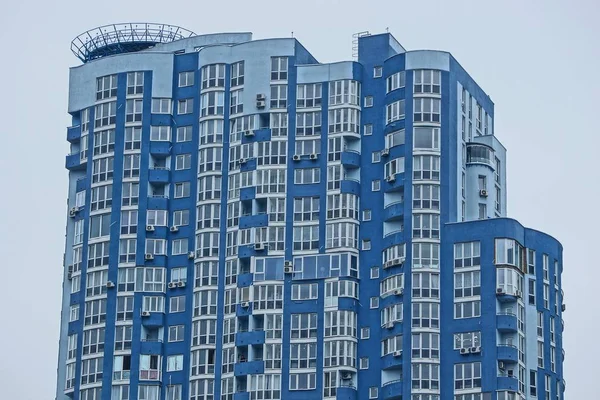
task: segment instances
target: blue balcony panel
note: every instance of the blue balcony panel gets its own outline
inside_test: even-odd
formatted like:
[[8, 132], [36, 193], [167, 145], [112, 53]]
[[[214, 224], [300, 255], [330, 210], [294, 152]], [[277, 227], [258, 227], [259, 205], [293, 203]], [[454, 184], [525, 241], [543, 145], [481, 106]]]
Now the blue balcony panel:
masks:
[[171, 114], [151, 114], [151, 125], [156, 126], [156, 125], [161, 126], [168, 126], [171, 124], [173, 117]]
[[381, 360], [381, 368], [384, 370], [401, 370], [402, 368], [403, 363], [402, 356], [395, 355], [392, 353], [393, 354], [388, 354], [382, 357]]
[[239, 227], [240, 229], [244, 229], [254, 227], [264, 227], [268, 225], [268, 214], [264, 213], [264, 214], [253, 215], [243, 216], [240, 218]]
[[148, 327], [160, 327], [164, 326], [164, 314], [160, 312], [152, 312], [151, 311], [150, 316], [142, 316], [142, 325]]
[[237, 305], [236, 310], [236, 315], [237, 317], [248, 316], [252, 314], [252, 304], [250, 301], [248, 307], [242, 307], [241, 303]]
[[253, 331], [240, 332], [236, 333], [235, 342], [236, 346], [259, 345], [265, 343], [265, 330], [255, 330]]
[[398, 231], [388, 235], [384, 237], [383, 241], [382, 248], [386, 248], [396, 244], [400, 244], [403, 243], [404, 238], [404, 234], [402, 231]]
[[356, 400], [358, 399], [357, 394], [357, 389], [353, 386], [345, 385], [337, 387], [337, 391], [336, 396], [336, 400]]
[[234, 376], [240, 376], [260, 374], [264, 373], [264, 361], [261, 360], [257, 361], [252, 361], [237, 363], [234, 366]]
[[497, 328], [500, 332], [507, 333], [512, 333], [517, 332], [517, 315], [510, 313], [506, 313], [502, 314], [497, 314]]
[[251, 200], [256, 198], [256, 187], [247, 187], [245, 188], [241, 188], [240, 191], [240, 200]]
[[518, 350], [516, 346], [512, 345], [505, 345], [501, 344], [497, 346], [497, 359], [504, 362], [509, 363], [514, 363], [518, 362]]
[[396, 174], [387, 177], [383, 183], [383, 190], [386, 192], [400, 192], [404, 190], [404, 174]]
[[170, 142], [166, 141], [151, 141], [150, 144], [150, 154], [156, 157], [157, 157], [161, 158], [166, 157], [170, 154], [171, 144]]
[[88, 185], [88, 181], [87, 178], [83, 177], [81, 178], [79, 178], [76, 182], [76, 191], [78, 192], [86, 189]]
[[233, 395], [233, 400], [250, 400], [250, 396], [249, 392], [238, 392]]
[[356, 180], [344, 179], [341, 182], [341, 193], [348, 193], [358, 195], [360, 195], [360, 182]]
[[346, 150], [341, 152], [341, 161], [342, 165], [350, 169], [359, 168], [360, 166], [360, 162], [361, 156], [359, 152], [351, 150]]
[[242, 134], [242, 144], [246, 143], [257, 142], [261, 142], [270, 141], [272, 136], [271, 132], [271, 128], [259, 128], [261, 129], [256, 129], [248, 131]]
[[83, 162], [81, 161], [81, 157], [79, 152], [76, 153], [67, 155], [66, 158], [65, 167], [69, 170], [74, 170], [72, 171], [81, 170], [85, 170], [87, 163], [87, 159]]
[[168, 169], [164, 168], [151, 168], [150, 170], [149, 168], [148, 181], [151, 183], [156, 183], [165, 184], [169, 182], [169, 175], [170, 171]]
[[243, 273], [238, 275], [237, 280], [237, 285], [239, 288], [251, 286], [253, 282], [253, 274], [251, 273]]
[[505, 292], [501, 293], [497, 292], [496, 294], [499, 301], [499, 302], [504, 304], [507, 303], [516, 303], [519, 297], [516, 294], [512, 293], [507, 293]]
[[76, 126], [68, 127], [67, 130], [67, 140], [71, 143], [79, 142], [79, 141], [81, 137], [81, 127], [82, 126], [78, 125]]
[[341, 310], [358, 312], [360, 307], [358, 300], [353, 298], [347, 297], [338, 297], [338, 309]]
[[394, 221], [403, 219], [404, 209], [404, 202], [399, 201], [399, 202], [392, 203], [388, 205], [384, 208], [383, 217], [384, 221]]
[[244, 161], [244, 162], [240, 164], [240, 170], [241, 172], [252, 171], [257, 169], [257, 162], [256, 158], [251, 158]]
[[168, 205], [168, 197], [164, 196], [160, 196], [156, 195], [158, 196], [150, 196], [148, 197], [147, 206], [148, 209], [159, 209], [166, 210]]
[[507, 390], [516, 392], [518, 389], [518, 380], [516, 376], [500, 376], [498, 377], [497, 378], [497, 390], [500, 391]]
[[398, 399], [398, 400], [402, 398], [402, 390], [403, 386], [402, 384], [402, 380], [397, 380], [385, 383], [384, 383], [381, 390], [382, 394], [380, 398], [387, 400], [394, 400]]
[[140, 343], [140, 354], [156, 354], [160, 355], [162, 353], [162, 349], [163, 345], [162, 341], [154, 340], [142, 340]]

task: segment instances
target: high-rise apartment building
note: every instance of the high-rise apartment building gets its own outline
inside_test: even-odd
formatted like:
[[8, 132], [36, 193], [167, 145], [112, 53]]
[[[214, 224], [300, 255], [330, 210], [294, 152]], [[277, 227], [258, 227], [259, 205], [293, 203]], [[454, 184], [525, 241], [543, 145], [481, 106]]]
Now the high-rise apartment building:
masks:
[[563, 399], [563, 341], [562, 246], [555, 239], [506, 217], [506, 151], [494, 134], [494, 103], [449, 53], [438, 51], [407, 51], [389, 34], [357, 36], [357, 60], [322, 65], [294, 38], [255, 40], [247, 33], [197, 35], [177, 27], [147, 24], [102, 27], [78, 37], [71, 48], [84, 63], [70, 70], [69, 110], [73, 125], [67, 129], [69, 190], [57, 399], [104, 400], [282, 400], [337, 399], [472, 400]]

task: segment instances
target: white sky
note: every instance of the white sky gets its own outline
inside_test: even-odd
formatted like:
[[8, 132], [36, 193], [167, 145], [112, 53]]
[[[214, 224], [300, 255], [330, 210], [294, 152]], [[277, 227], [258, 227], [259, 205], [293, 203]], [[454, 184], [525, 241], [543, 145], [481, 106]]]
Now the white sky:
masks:
[[594, 118], [599, 109], [600, 3], [596, 0], [465, 1], [339, 0], [190, 2], [138, 1], [5, 1], [0, 7], [0, 77], [5, 95], [0, 97], [1, 142], [4, 150], [0, 152], [0, 180], [5, 188], [0, 203], [1, 238], [0, 249], [5, 264], [0, 300], [0, 399], [54, 399], [66, 212], [67, 171], [63, 167], [68, 148], [66, 140], [68, 68], [80, 62], [69, 52], [70, 41], [79, 33], [103, 24], [123, 22], [160, 22], [179, 25], [200, 34], [224, 31], [253, 31], [256, 38], [296, 36], [320, 62], [351, 59], [352, 33], [367, 30], [378, 34], [388, 29], [409, 50], [426, 48], [450, 51], [495, 102], [495, 133], [508, 150], [508, 214], [525, 225], [555, 235], [564, 245], [565, 336], [567, 399], [597, 399], [597, 377], [600, 348], [596, 342], [600, 328], [599, 294], [600, 270], [592, 256], [594, 227], [600, 225], [598, 212], [574, 213], [583, 206], [590, 208], [598, 202], [600, 179], [596, 148], [600, 143]]

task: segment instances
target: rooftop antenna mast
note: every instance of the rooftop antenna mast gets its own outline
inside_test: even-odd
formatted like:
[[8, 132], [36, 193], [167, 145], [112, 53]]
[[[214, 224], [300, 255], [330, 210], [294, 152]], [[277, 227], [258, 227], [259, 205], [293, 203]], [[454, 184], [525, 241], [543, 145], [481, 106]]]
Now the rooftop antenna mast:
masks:
[[354, 60], [358, 60], [359, 50], [359, 38], [365, 36], [370, 36], [370, 32], [368, 31], [364, 31], [353, 34], [352, 49], [352, 56]]

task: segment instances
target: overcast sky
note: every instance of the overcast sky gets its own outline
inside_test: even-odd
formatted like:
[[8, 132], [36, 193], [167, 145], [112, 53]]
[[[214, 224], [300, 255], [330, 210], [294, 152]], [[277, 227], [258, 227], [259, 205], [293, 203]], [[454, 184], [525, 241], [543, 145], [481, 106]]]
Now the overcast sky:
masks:
[[598, 0], [463, 1], [345, 0], [251, 1], [245, 0], [177, 2], [153, 1], [5, 1], [0, 5], [0, 74], [4, 95], [0, 97], [1, 138], [0, 175], [4, 189], [0, 209], [1, 232], [0, 249], [4, 262], [0, 300], [0, 399], [54, 399], [66, 212], [67, 171], [63, 167], [67, 150], [66, 129], [70, 122], [67, 112], [68, 68], [81, 63], [70, 53], [70, 41], [81, 32], [103, 24], [123, 22], [163, 22], [182, 26], [199, 34], [226, 31], [252, 31], [255, 38], [288, 37], [292, 32], [321, 63], [351, 59], [353, 32], [385, 33], [386, 27], [408, 50], [427, 49], [449, 50], [495, 102], [495, 133], [508, 150], [508, 213], [526, 226], [547, 232], [559, 239], [564, 247], [565, 335], [567, 400], [590, 400], [597, 397], [600, 320], [600, 262], [592, 254], [597, 242], [592, 238], [600, 220], [593, 207], [598, 204], [600, 179], [598, 163], [599, 68], [600, 4]]

